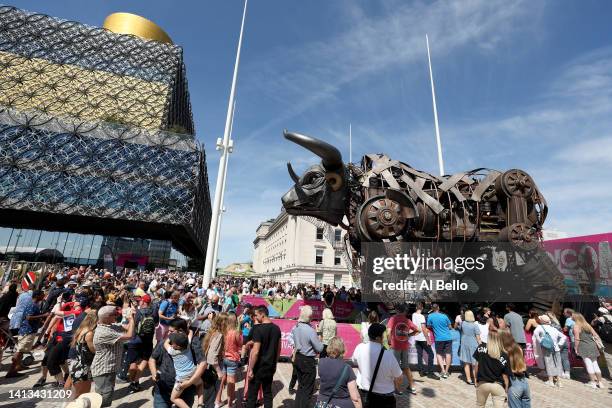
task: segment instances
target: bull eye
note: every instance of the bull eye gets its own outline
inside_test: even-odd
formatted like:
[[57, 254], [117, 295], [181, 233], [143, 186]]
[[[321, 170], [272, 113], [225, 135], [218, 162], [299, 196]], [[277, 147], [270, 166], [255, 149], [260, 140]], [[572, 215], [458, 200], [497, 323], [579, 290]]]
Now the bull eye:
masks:
[[304, 176], [303, 181], [303, 185], [307, 185], [314, 186], [320, 184], [323, 178], [323, 174], [318, 172], [311, 172], [313, 173], [308, 173]]

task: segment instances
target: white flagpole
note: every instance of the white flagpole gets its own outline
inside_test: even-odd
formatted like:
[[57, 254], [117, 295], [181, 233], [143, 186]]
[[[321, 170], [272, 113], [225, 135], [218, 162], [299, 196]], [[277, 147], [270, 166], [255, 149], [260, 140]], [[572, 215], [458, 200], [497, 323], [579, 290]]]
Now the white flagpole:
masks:
[[438, 159], [440, 175], [442, 176], [445, 175], [444, 167], [440, 134], [438, 122], [438, 116], [436, 102], [434, 83], [432, 69], [429, 44], [427, 33], [426, 35], [426, 39], [428, 59], [432, 98], [434, 117], [437, 146]]
[[349, 163], [352, 163], [352, 124], [349, 124]]
[[218, 140], [217, 148], [221, 150], [222, 154], [219, 165], [218, 174], [212, 211], [211, 222], [208, 240], [204, 272], [204, 287], [208, 287], [215, 267], [215, 248], [218, 237], [217, 231], [219, 227], [219, 214], [221, 211], [221, 205], [222, 191], [225, 186], [226, 169], [231, 146], [230, 135], [230, 131], [232, 116], [232, 109], [235, 97], [235, 92], [242, 42], [248, 0], [245, 0], [235, 63], [225, 125], [224, 136], [222, 142]]
[[[221, 210], [219, 213], [219, 218], [217, 232], [215, 242], [216, 243], [214, 251], [214, 260], [213, 277], [217, 277], [218, 252], [220, 244], [220, 235], [221, 225], [223, 214], [226, 210], [224, 202], [225, 192], [225, 186], [227, 178], [227, 170], [228, 166], [226, 166], [224, 178], [223, 182], [223, 186], [221, 198]], [[236, 101], [234, 99], [234, 103], [232, 109], [232, 117], [230, 125], [230, 135], [231, 149], [233, 153], [233, 139], [231, 139]]]

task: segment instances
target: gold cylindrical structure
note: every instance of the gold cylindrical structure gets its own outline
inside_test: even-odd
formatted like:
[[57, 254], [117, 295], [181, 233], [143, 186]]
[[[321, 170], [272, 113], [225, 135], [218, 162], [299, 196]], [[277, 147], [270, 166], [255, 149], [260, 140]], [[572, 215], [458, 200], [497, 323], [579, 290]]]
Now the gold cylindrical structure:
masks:
[[154, 40], [171, 44], [173, 43], [171, 39], [165, 31], [153, 22], [141, 16], [129, 13], [118, 12], [108, 15], [104, 22], [103, 27], [113, 32], [121, 34], [131, 34], [146, 39]]

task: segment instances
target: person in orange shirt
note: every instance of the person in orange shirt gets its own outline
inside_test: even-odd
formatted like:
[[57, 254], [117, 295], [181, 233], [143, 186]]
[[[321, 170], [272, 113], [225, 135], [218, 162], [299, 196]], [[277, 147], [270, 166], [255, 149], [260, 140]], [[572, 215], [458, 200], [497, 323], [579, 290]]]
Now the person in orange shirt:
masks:
[[242, 335], [238, 328], [236, 313], [229, 312], [228, 315], [228, 324], [226, 333], [224, 339], [224, 354], [223, 367], [224, 375], [222, 380], [221, 391], [225, 382], [227, 386], [228, 406], [232, 407], [235, 400], [235, 390], [236, 378], [241, 365], [241, 350], [243, 342]]

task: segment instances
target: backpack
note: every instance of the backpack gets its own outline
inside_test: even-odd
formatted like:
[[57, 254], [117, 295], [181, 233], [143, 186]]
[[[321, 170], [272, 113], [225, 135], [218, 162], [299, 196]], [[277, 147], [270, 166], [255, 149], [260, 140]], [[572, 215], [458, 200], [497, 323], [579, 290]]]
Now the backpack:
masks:
[[152, 314], [144, 314], [141, 318], [138, 324], [136, 332], [137, 336], [146, 337], [154, 335], [156, 325]]
[[542, 348], [549, 351], [554, 351], [554, 342], [552, 338], [548, 332], [544, 329], [544, 335], [540, 343], [541, 348]]

